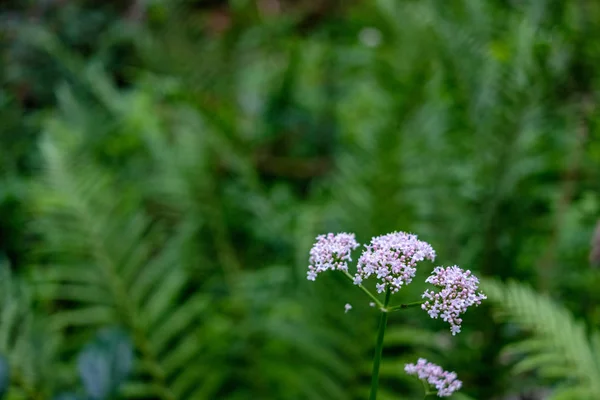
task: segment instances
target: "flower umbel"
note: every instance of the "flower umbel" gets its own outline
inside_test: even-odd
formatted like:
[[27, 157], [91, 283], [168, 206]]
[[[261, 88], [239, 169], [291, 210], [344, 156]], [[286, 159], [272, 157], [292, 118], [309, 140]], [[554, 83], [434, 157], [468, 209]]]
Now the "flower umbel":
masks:
[[384, 292], [388, 286], [392, 293], [396, 293], [404, 285], [410, 283], [415, 275], [417, 262], [427, 259], [433, 261], [435, 257], [435, 251], [428, 243], [418, 240], [416, 235], [403, 232], [395, 232], [381, 236], [374, 237], [369, 245], [366, 245], [364, 250], [358, 261], [357, 272], [353, 282], [358, 285], [373, 274], [381, 281], [376, 286], [378, 293]]
[[[426, 259], [433, 261], [437, 255], [429, 243], [418, 240], [416, 235], [403, 232], [395, 232], [372, 238], [370, 244], [366, 245], [357, 263], [357, 273], [353, 276], [348, 272], [348, 263], [352, 261], [351, 253], [359, 246], [353, 233], [344, 233], [319, 235], [310, 251], [307, 279], [314, 281], [319, 273], [329, 270], [340, 270], [372, 300], [369, 304], [372, 308], [377, 306], [381, 313], [374, 355], [369, 400], [376, 400], [379, 384], [379, 374], [383, 350], [384, 338], [389, 312], [407, 309], [420, 305], [433, 318], [440, 318], [450, 323], [453, 336], [460, 331], [462, 320], [460, 316], [471, 305], [478, 305], [487, 297], [478, 291], [479, 280], [469, 272], [454, 266], [445, 268], [437, 267], [425, 281], [441, 289], [438, 293], [427, 289], [421, 297], [427, 300], [390, 305], [391, 293], [397, 293], [402, 286], [410, 283], [415, 276], [417, 263]], [[448, 372], [424, 359], [420, 358], [416, 364], [406, 364], [405, 371], [411, 375], [418, 375], [426, 387], [425, 395], [436, 394], [440, 397], [445, 397], [460, 389], [462, 384], [454, 372]], [[378, 279], [376, 286], [378, 293], [385, 292], [384, 300], [379, 299], [361, 283], [373, 275]], [[351, 311], [352, 307], [348, 302], [344, 307], [345, 313]], [[436, 389], [427, 388], [427, 384]]]
[[443, 289], [437, 293], [431, 290], [426, 290], [422, 296], [427, 299], [421, 308], [427, 311], [431, 318], [436, 319], [440, 317], [451, 325], [451, 331], [453, 335], [460, 332], [462, 320], [459, 315], [464, 313], [469, 306], [482, 304], [480, 303], [487, 297], [481, 292], [477, 293], [479, 281], [469, 270], [465, 271], [457, 266], [445, 267], [436, 267], [430, 276], [426, 280], [426, 282]]
[[309, 265], [306, 279], [314, 281], [319, 273], [328, 270], [339, 270], [348, 271], [348, 261], [352, 261], [351, 255], [351, 251], [355, 249], [359, 246], [355, 239], [355, 234], [341, 233], [337, 234], [329, 233], [326, 235], [319, 235], [316, 242], [313, 246], [310, 251]]
[[410, 375], [417, 375], [419, 379], [423, 380], [436, 389], [438, 397], [447, 397], [451, 395], [462, 387], [462, 382], [457, 379], [457, 373], [445, 371], [439, 366], [429, 362], [425, 359], [419, 358], [416, 364], [405, 364], [405, 372]]

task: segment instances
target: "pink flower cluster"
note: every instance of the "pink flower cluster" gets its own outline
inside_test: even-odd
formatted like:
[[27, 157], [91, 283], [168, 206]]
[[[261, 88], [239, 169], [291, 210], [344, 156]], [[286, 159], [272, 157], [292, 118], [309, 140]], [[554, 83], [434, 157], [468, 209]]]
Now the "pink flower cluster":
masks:
[[348, 271], [348, 261], [352, 261], [351, 252], [359, 246], [355, 239], [355, 234], [341, 233], [337, 234], [329, 233], [326, 235], [317, 235], [316, 242], [310, 250], [309, 265], [306, 279], [314, 281], [319, 273], [328, 270], [339, 270]]
[[427, 259], [433, 261], [435, 257], [435, 251], [428, 243], [418, 240], [416, 235], [400, 232], [395, 232], [381, 236], [374, 237], [369, 245], [366, 245], [364, 250], [358, 261], [357, 272], [353, 281], [357, 285], [374, 274], [381, 281], [376, 286], [378, 293], [384, 292], [389, 287], [394, 294], [404, 285], [410, 283], [415, 275], [417, 262]]
[[464, 313], [469, 306], [481, 304], [481, 301], [487, 298], [482, 292], [477, 293], [479, 281], [469, 270], [465, 271], [457, 266], [450, 267], [436, 267], [432, 273], [426, 280], [426, 282], [442, 289], [437, 293], [431, 290], [426, 290], [422, 296], [427, 299], [422, 305], [422, 309], [427, 311], [431, 318], [436, 319], [440, 317], [451, 325], [451, 331], [453, 335], [460, 332], [462, 320], [459, 315]]
[[438, 397], [447, 397], [451, 395], [462, 387], [462, 382], [457, 379], [456, 373], [444, 371], [440, 366], [429, 362], [425, 359], [419, 358], [416, 364], [405, 364], [405, 372], [410, 375], [417, 375], [419, 379], [426, 381], [432, 386], [436, 388]]

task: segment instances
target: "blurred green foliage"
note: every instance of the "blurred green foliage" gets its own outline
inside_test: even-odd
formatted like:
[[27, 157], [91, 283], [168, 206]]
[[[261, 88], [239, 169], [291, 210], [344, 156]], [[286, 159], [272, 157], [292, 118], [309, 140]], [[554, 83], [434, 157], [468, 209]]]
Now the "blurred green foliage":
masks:
[[504, 356], [515, 361], [513, 372], [518, 373], [538, 371], [540, 375], [560, 383], [552, 392], [551, 399], [594, 399], [600, 397], [599, 375], [600, 377], [600, 333], [596, 330], [591, 330], [579, 321], [575, 320], [569, 311], [554, 302], [546, 296], [537, 294], [525, 285], [512, 282], [504, 286], [492, 280], [484, 282], [484, 287], [491, 301], [495, 302], [500, 310], [499, 317], [514, 322], [529, 331], [530, 335], [526, 339], [512, 343], [507, 347]]
[[[395, 230], [413, 231], [436, 248], [439, 264], [457, 263], [481, 276], [525, 281], [556, 299], [592, 329], [600, 325], [600, 276], [589, 260], [599, 209], [598, 75], [600, 3], [594, 1], [496, 0], [336, 2], [282, 1], [40, 1], [8, 2], [1, 8], [0, 49], [0, 252], [5, 256], [0, 309], [0, 350], [9, 363], [9, 399], [43, 399], [82, 388], [76, 365], [80, 353], [100, 329], [119, 325], [130, 335], [134, 351], [133, 371], [119, 389], [119, 398], [172, 399], [360, 399], [366, 397], [377, 316], [361, 293], [333, 274], [310, 284], [305, 279], [308, 250], [317, 234], [330, 231], [355, 231], [360, 241]], [[540, 327], [518, 308], [535, 311], [535, 293], [524, 300], [489, 301], [522, 317], [503, 322], [494, 321], [490, 304], [468, 312], [462, 333], [451, 339], [447, 327], [418, 310], [391, 315], [381, 374], [382, 399], [413, 398], [421, 389], [403, 373], [403, 365], [422, 355], [457, 373], [464, 382], [463, 394], [478, 399], [526, 398], [541, 387], [559, 396], [570, 377], [550, 375], [538, 358], [518, 370], [502, 348]], [[416, 300], [424, 288], [425, 268], [402, 296]], [[587, 399], [586, 384], [568, 393], [574, 399]], [[342, 313], [345, 302], [355, 306], [349, 314]], [[555, 306], [546, 307], [549, 327]], [[554, 310], [567, 322], [571, 314]], [[503, 300], [500, 283], [495, 298]]]

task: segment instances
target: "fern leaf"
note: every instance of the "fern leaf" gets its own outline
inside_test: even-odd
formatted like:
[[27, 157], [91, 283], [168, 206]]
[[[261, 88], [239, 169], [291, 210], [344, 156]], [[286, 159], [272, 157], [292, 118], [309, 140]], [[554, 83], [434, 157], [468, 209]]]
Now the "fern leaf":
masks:
[[[34, 276], [39, 296], [47, 301], [54, 302], [68, 300], [75, 305], [66, 310], [59, 309], [50, 316], [50, 323], [54, 329], [64, 332], [85, 328], [91, 331], [105, 325], [120, 325], [129, 328], [141, 359], [136, 370], [146, 374], [138, 374], [125, 390], [131, 393], [151, 393], [165, 400], [184, 399], [190, 388], [186, 385], [175, 385], [176, 379], [192, 365], [197, 365], [199, 347], [196, 329], [186, 329], [197, 325], [199, 315], [191, 297], [184, 295], [188, 282], [187, 275], [177, 260], [178, 235], [160, 243], [161, 231], [144, 212], [139, 198], [122, 191], [116, 192], [116, 182], [99, 166], [78, 157], [77, 142], [69, 132], [66, 141], [62, 132], [51, 132], [44, 142], [43, 151], [46, 167], [37, 210], [48, 253], [55, 262]], [[181, 306], [176, 312], [172, 312], [175, 305]], [[176, 333], [177, 326], [185, 329]]]
[[44, 321], [38, 316], [34, 314], [28, 294], [23, 286], [12, 274], [8, 266], [0, 260], [0, 353], [7, 357], [10, 369], [10, 387], [7, 398], [38, 399], [45, 398], [60, 379], [54, 357], [56, 348], [59, 343], [59, 338], [46, 328]]
[[521, 352], [526, 357], [515, 366], [517, 372], [537, 370], [543, 375], [561, 379], [566, 387], [572, 389], [574, 393], [590, 393], [595, 398], [600, 398], [600, 373], [592, 344], [582, 324], [574, 319], [570, 312], [547, 297], [536, 293], [527, 286], [514, 282], [505, 285], [492, 280], [485, 280], [482, 286], [489, 298], [502, 312], [503, 318], [520, 326], [531, 334], [533, 337], [514, 346], [509, 350]]
[[552, 393], [550, 400], [592, 400], [598, 398], [593, 394], [595, 393], [588, 388], [582, 387], [568, 387], [564, 388], [559, 388]]

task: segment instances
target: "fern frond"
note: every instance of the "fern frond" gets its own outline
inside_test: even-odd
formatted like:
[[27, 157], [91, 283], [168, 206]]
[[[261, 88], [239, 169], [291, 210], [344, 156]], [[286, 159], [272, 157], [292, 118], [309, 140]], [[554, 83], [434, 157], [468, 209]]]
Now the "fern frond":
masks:
[[[73, 305], [66, 309], [59, 308], [50, 316], [53, 329], [60, 331], [84, 328], [94, 330], [103, 325], [118, 325], [126, 327], [131, 333], [140, 359], [139, 366], [145, 373], [132, 379], [133, 389], [123, 389], [129, 393], [149, 394], [164, 399], [185, 399], [189, 386], [176, 384], [177, 380], [191, 365], [196, 365], [200, 348], [196, 332], [201, 302], [199, 298], [185, 295], [189, 279], [177, 257], [181, 238], [178, 234], [164, 240], [162, 232], [145, 213], [140, 198], [127, 190], [118, 190], [117, 184], [107, 172], [89, 160], [78, 156], [78, 144], [72, 132], [53, 132], [49, 133], [42, 146], [45, 164], [44, 180], [40, 188], [37, 205], [38, 219], [52, 265], [36, 269], [35, 279], [39, 295], [50, 303], [67, 300]], [[175, 312], [173, 308], [177, 303], [181, 307]]]
[[9, 399], [13, 398], [32, 399], [46, 399], [52, 388], [63, 378], [61, 369], [57, 367], [54, 357], [56, 348], [59, 343], [59, 337], [50, 333], [40, 317], [34, 313], [29, 295], [24, 285], [12, 274], [8, 265], [0, 260], [0, 353], [7, 358], [10, 370], [11, 385], [7, 395]]
[[591, 339], [587, 334], [585, 325], [575, 319], [569, 311], [546, 296], [537, 293], [527, 286], [516, 282], [504, 284], [491, 280], [484, 280], [482, 287], [489, 298], [500, 311], [499, 315], [504, 319], [519, 326], [531, 334], [531, 338], [512, 346], [509, 350], [524, 355], [523, 359], [515, 365], [515, 372], [536, 371], [545, 376], [560, 379], [565, 387], [556, 393], [557, 398], [568, 398], [567, 396], [575, 396], [570, 398], [585, 399], [600, 398], [600, 360], [597, 356], [596, 346], [598, 334], [593, 334]]

